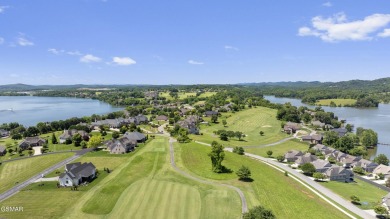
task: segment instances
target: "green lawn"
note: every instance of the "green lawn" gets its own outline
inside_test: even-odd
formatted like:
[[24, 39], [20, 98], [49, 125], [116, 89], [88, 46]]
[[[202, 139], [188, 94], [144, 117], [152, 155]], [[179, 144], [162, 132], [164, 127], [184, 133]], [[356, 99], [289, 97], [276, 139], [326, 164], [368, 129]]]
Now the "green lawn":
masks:
[[356, 100], [354, 99], [321, 99], [316, 102], [316, 105], [329, 106], [332, 101], [338, 106], [341, 105], [341, 106], [348, 105], [352, 105], [356, 103]]
[[216, 94], [218, 92], [205, 92], [201, 94], [200, 93], [199, 98], [205, 98], [210, 97]]
[[245, 151], [250, 153], [259, 155], [264, 157], [268, 157], [267, 153], [266, 152], [270, 150], [273, 152], [272, 156], [275, 157], [280, 156], [278, 155], [283, 155], [290, 150], [299, 150], [303, 152], [308, 150], [309, 149], [309, 145], [308, 144], [294, 139], [295, 140], [290, 140], [277, 145], [259, 148], [245, 148]]
[[320, 184], [328, 188], [341, 196], [349, 201], [352, 194], [360, 198], [361, 204], [357, 206], [363, 209], [371, 209], [380, 203], [382, 198], [389, 193], [385, 191], [380, 189], [379, 189], [372, 185], [358, 179], [355, 179], [356, 183], [347, 183], [331, 181], [322, 183]]
[[13, 218], [133, 218], [228, 218], [239, 218], [241, 213], [241, 205], [239, 197], [234, 191], [225, 187], [217, 187], [198, 183], [183, 177], [172, 170], [169, 162], [168, 143], [166, 138], [158, 138], [141, 147], [134, 153], [127, 154], [123, 156], [111, 156], [100, 151], [86, 154], [77, 161], [92, 161], [100, 171], [104, 167], [109, 167], [114, 172], [100, 176], [87, 187], [80, 187], [78, 192], [67, 189], [57, 189], [55, 183], [46, 183], [42, 188], [35, 184], [3, 202], [2, 205], [11, 205], [24, 206], [24, 212], [8, 213], [1, 216]]
[[73, 153], [63, 153], [59, 154], [54, 154], [30, 158], [3, 163], [0, 167], [0, 193], [5, 191], [10, 188], [14, 186], [16, 182], [22, 182], [42, 171], [55, 164], [69, 157], [73, 156]]
[[[208, 123], [211, 125], [201, 125], [201, 132], [204, 135], [190, 135], [192, 139], [204, 142], [210, 143], [215, 140], [226, 146], [243, 146], [250, 145], [252, 146], [272, 143], [282, 139], [288, 137], [286, 134], [281, 132], [281, 122], [276, 119], [276, 110], [263, 107], [247, 109], [236, 113], [223, 113], [221, 117], [218, 118], [219, 124]], [[242, 131], [246, 136], [241, 142], [235, 138], [232, 138], [228, 141], [220, 141], [218, 136], [212, 132], [222, 129], [233, 131]], [[227, 127], [223, 127], [222, 122], [225, 118], [227, 122]], [[265, 132], [263, 136], [258, 133], [261, 131]], [[209, 121], [209, 118], [205, 119]]]
[[231, 153], [225, 152], [226, 156], [223, 165], [235, 172], [242, 165], [249, 167], [252, 173], [253, 182], [243, 182], [239, 181], [234, 173], [216, 174], [211, 171], [211, 161], [207, 155], [210, 151], [210, 147], [193, 143], [186, 144], [175, 144], [176, 153], [182, 156], [176, 156], [178, 165], [197, 175], [207, 178], [216, 180], [239, 187], [245, 193], [249, 208], [260, 204], [272, 210], [277, 218], [305, 218], [309, 216], [312, 218], [329, 218], [331, 214], [331, 218], [348, 218], [344, 214], [339, 211], [318, 197], [305, 187], [289, 177], [284, 176], [284, 174], [264, 164], [246, 157]]

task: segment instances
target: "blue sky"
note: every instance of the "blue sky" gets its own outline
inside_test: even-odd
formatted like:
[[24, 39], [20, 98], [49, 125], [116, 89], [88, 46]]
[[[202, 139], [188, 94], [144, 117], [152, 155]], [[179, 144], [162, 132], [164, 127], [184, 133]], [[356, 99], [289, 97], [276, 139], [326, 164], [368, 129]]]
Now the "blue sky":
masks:
[[263, 82], [284, 81], [335, 81], [355, 79], [374, 79], [390, 76], [390, 2], [386, 1], [352, 0], [324, 1], [311, 0], [267, 1], [256, 0], [238, 1], [215, 0], [211, 1], [151, 1], [147, 0], [131, 1], [118, 0], [14, 1], [0, 0], [0, 84], [20, 83], [35, 84], [175, 84]]

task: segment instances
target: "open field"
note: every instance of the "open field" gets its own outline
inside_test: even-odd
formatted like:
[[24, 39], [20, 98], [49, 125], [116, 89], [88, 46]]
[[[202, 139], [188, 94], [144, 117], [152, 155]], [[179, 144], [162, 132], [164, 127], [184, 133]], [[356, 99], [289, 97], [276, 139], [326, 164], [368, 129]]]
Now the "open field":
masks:
[[175, 144], [175, 150], [182, 156], [177, 158], [177, 163], [194, 174], [207, 178], [218, 180], [221, 182], [233, 185], [239, 187], [244, 193], [248, 202], [249, 208], [260, 204], [272, 210], [277, 218], [304, 218], [310, 216], [310, 218], [329, 218], [329, 214], [334, 218], [347, 218], [345, 215], [315, 195], [308, 189], [289, 177], [284, 176], [284, 174], [264, 164], [246, 157], [231, 153], [225, 151], [225, 159], [222, 164], [235, 172], [242, 165], [249, 167], [252, 173], [253, 182], [242, 182], [238, 180], [235, 173], [218, 174], [211, 172], [211, 161], [207, 155], [210, 151], [210, 147], [193, 143], [187, 144]]
[[[178, 99], [182, 100], [183, 99], [190, 97], [196, 97], [196, 92], [179, 92], [178, 95]], [[216, 92], [204, 92], [198, 97], [201, 98], [206, 98], [212, 96], [216, 94]], [[159, 95], [160, 97], [164, 97], [169, 100], [173, 100], [173, 99], [169, 94], [169, 92], [160, 92]]]
[[218, 92], [205, 92], [201, 94], [200, 93], [199, 98], [205, 98], [210, 97], [216, 94]]
[[69, 157], [73, 156], [73, 153], [61, 153], [59, 154], [54, 154], [30, 158], [3, 163], [0, 167], [0, 193], [1, 193], [13, 187], [16, 182], [20, 182], [24, 181], [51, 166]]
[[275, 157], [280, 156], [278, 155], [283, 155], [290, 150], [299, 150], [303, 152], [308, 150], [309, 149], [309, 145], [308, 144], [294, 139], [295, 140], [290, 140], [277, 145], [259, 148], [245, 148], [245, 151], [254, 154], [259, 155], [264, 157], [268, 157], [267, 153], [266, 152], [270, 150], [273, 152], [272, 156]]
[[324, 186], [328, 188], [341, 196], [349, 201], [352, 195], [359, 197], [362, 204], [357, 206], [363, 209], [371, 209], [380, 203], [382, 198], [389, 193], [382, 190], [372, 185], [358, 179], [355, 179], [356, 183], [345, 183], [332, 181], [320, 183]]
[[316, 102], [316, 105], [329, 106], [332, 101], [338, 106], [341, 105], [341, 106], [348, 105], [352, 105], [356, 103], [356, 100], [354, 99], [321, 99]]
[[[67, 189], [56, 189], [56, 182], [45, 183], [45, 186], [39, 188], [37, 184], [32, 185], [25, 190], [4, 201], [2, 205], [23, 205], [25, 210], [17, 213], [6, 213], [4, 217], [21, 218], [73, 218], [217, 218], [239, 218], [241, 213], [241, 206], [239, 196], [232, 190], [227, 188], [201, 184], [185, 178], [173, 171], [169, 162], [167, 138], [156, 138], [133, 154], [124, 156], [109, 156], [101, 151], [87, 154], [76, 161], [92, 161], [103, 175], [98, 177], [88, 187], [80, 187], [78, 192]], [[109, 167], [114, 171], [109, 174], [100, 170], [104, 167]], [[56, 205], [47, 210], [48, 206]]]
[[[226, 146], [253, 146], [276, 142], [277, 141], [287, 137], [286, 134], [281, 132], [281, 122], [276, 119], [276, 110], [262, 107], [248, 109], [235, 113], [223, 113], [222, 116], [218, 118], [219, 124], [208, 123], [211, 125], [201, 125], [201, 132], [204, 135], [190, 135], [192, 139], [204, 142], [210, 143], [213, 141], [217, 141]], [[223, 129], [233, 131], [241, 131], [246, 135], [241, 142], [237, 138], [232, 138], [227, 141], [220, 141], [218, 136], [212, 132]], [[225, 118], [227, 122], [227, 127], [222, 126], [222, 122]], [[261, 131], [265, 132], [263, 136], [258, 133]], [[206, 121], [210, 119], [207, 117]]]

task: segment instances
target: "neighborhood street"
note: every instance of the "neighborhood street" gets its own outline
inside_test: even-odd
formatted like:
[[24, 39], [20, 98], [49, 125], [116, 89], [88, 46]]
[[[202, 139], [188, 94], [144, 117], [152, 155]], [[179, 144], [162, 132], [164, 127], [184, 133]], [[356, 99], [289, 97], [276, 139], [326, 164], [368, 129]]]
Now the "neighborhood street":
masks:
[[75, 155], [60, 162], [50, 167], [39, 173], [27, 180], [23, 182], [20, 182], [12, 188], [1, 194], [0, 195], [0, 202], [10, 197], [18, 192], [22, 189], [33, 183], [38, 180], [43, 176], [52, 172], [68, 163], [69, 163], [75, 160], [86, 153], [91, 151], [93, 149], [89, 148], [88, 149], [84, 149], [77, 151], [75, 151]]

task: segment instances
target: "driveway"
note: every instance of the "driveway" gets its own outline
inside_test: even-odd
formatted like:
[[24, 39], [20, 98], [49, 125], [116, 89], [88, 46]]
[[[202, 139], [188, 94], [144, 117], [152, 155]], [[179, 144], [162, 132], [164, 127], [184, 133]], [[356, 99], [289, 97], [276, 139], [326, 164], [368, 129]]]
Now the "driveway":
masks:
[[44, 147], [40, 146], [35, 146], [37, 147], [32, 147], [34, 151], [34, 156], [37, 155], [41, 155], [42, 153], [41, 154], [41, 149]]

